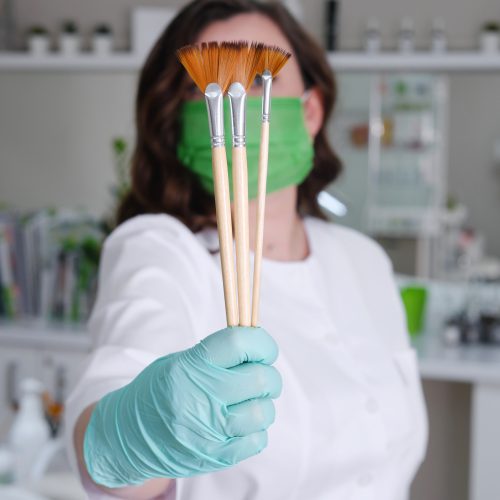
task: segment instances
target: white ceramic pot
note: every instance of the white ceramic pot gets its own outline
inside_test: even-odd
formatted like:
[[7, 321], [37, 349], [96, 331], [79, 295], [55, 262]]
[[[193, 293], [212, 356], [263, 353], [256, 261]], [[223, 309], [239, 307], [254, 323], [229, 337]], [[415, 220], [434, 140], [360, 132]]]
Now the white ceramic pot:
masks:
[[500, 34], [496, 32], [481, 32], [481, 49], [483, 52], [492, 53], [498, 52], [500, 48]]
[[60, 36], [60, 52], [65, 55], [74, 55], [80, 52], [81, 38], [79, 34], [74, 34], [62, 33]]
[[36, 56], [42, 56], [48, 54], [50, 46], [50, 41], [48, 35], [30, 35], [28, 38], [28, 49], [30, 53]]
[[112, 35], [98, 34], [93, 34], [92, 44], [94, 53], [99, 56], [105, 56], [110, 55], [113, 50], [113, 39]]

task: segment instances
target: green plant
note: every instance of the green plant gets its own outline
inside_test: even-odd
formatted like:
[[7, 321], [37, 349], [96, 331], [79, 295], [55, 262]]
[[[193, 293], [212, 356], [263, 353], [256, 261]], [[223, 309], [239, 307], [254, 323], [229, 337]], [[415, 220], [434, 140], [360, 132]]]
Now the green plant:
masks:
[[500, 23], [494, 21], [490, 21], [485, 23], [484, 23], [482, 27], [482, 31], [484, 32], [499, 33], [500, 31]]
[[113, 204], [111, 208], [101, 221], [100, 228], [106, 236], [116, 227], [115, 213], [117, 208], [130, 190], [130, 161], [129, 146], [126, 140], [122, 137], [115, 137], [111, 142], [116, 178], [116, 182], [109, 188], [113, 197]]
[[[88, 235], [83, 237], [73, 234], [65, 237], [60, 241], [62, 254], [67, 258], [70, 254], [76, 257], [75, 264], [75, 268], [71, 271], [75, 273], [76, 285], [72, 293], [71, 307], [66, 318], [74, 322], [79, 322], [83, 320], [86, 313], [81, 307], [82, 300], [87, 301], [92, 297], [95, 291], [100, 256], [102, 244], [98, 238]], [[58, 316], [56, 312], [53, 318], [57, 319]]]
[[28, 34], [32, 36], [44, 36], [48, 35], [48, 30], [44, 27], [40, 25], [34, 25], [28, 29]]
[[102, 23], [95, 26], [94, 30], [94, 34], [97, 35], [108, 35], [108, 36], [112, 34], [112, 28], [107, 24]]
[[68, 20], [63, 22], [61, 27], [61, 31], [66, 34], [77, 34], [79, 31], [78, 26], [75, 21], [69, 20]]
[[117, 185], [112, 188], [115, 198], [118, 203], [122, 200], [129, 190], [130, 188], [129, 164], [128, 151], [128, 145], [125, 139], [121, 137], [113, 138], [112, 146], [114, 155], [115, 169], [118, 181]]

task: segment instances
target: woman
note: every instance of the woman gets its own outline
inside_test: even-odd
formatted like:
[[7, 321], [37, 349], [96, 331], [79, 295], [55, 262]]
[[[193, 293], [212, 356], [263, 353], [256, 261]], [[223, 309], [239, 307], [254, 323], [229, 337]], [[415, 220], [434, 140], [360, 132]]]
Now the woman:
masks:
[[[403, 313], [387, 256], [374, 242], [356, 232], [323, 222], [315, 196], [339, 174], [340, 163], [326, 142], [326, 124], [335, 100], [334, 80], [320, 49], [279, 4], [260, 4], [250, 0], [200, 0], [186, 6], [156, 44], [141, 74], [137, 103], [137, 147], [133, 161], [132, 190], [119, 211], [119, 226], [106, 241], [102, 258], [98, 297], [89, 326], [95, 337], [95, 350], [68, 404], [68, 423], [83, 481], [91, 498], [151, 498], [224, 500], [263, 499], [404, 499], [423, 455], [426, 441], [425, 413], [414, 353], [408, 344]], [[287, 49], [294, 55], [275, 81], [273, 91], [270, 164], [261, 302], [261, 329], [226, 328], [210, 179], [208, 137], [200, 138], [195, 125], [207, 119], [204, 104], [175, 57], [175, 50], [184, 44], [235, 39], [255, 40]], [[251, 201], [250, 235], [255, 227], [255, 203]], [[256, 149], [249, 137], [249, 167]], [[249, 97], [249, 110], [257, 105]]]

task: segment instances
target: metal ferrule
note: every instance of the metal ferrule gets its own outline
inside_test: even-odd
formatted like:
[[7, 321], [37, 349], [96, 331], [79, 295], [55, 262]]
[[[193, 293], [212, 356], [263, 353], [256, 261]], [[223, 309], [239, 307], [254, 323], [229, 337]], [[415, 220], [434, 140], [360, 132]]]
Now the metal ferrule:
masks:
[[232, 143], [233, 147], [244, 147], [246, 143], [246, 93], [245, 89], [241, 83], [235, 82], [229, 87], [228, 96], [230, 101], [231, 111], [232, 137]]
[[272, 79], [272, 75], [269, 70], [265, 70], [261, 75], [263, 88], [262, 107], [262, 122], [270, 122], [271, 95]]
[[212, 148], [219, 147], [225, 145], [224, 130], [223, 99], [223, 94], [220, 86], [215, 83], [211, 83], [206, 87], [205, 96], [208, 114]]

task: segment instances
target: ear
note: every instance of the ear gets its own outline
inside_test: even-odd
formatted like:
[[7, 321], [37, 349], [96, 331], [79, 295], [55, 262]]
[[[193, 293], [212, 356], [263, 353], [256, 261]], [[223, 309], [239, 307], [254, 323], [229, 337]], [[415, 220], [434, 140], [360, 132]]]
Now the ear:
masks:
[[311, 137], [314, 138], [322, 126], [324, 115], [321, 93], [315, 86], [309, 90], [309, 94], [304, 103], [304, 112], [306, 127]]

